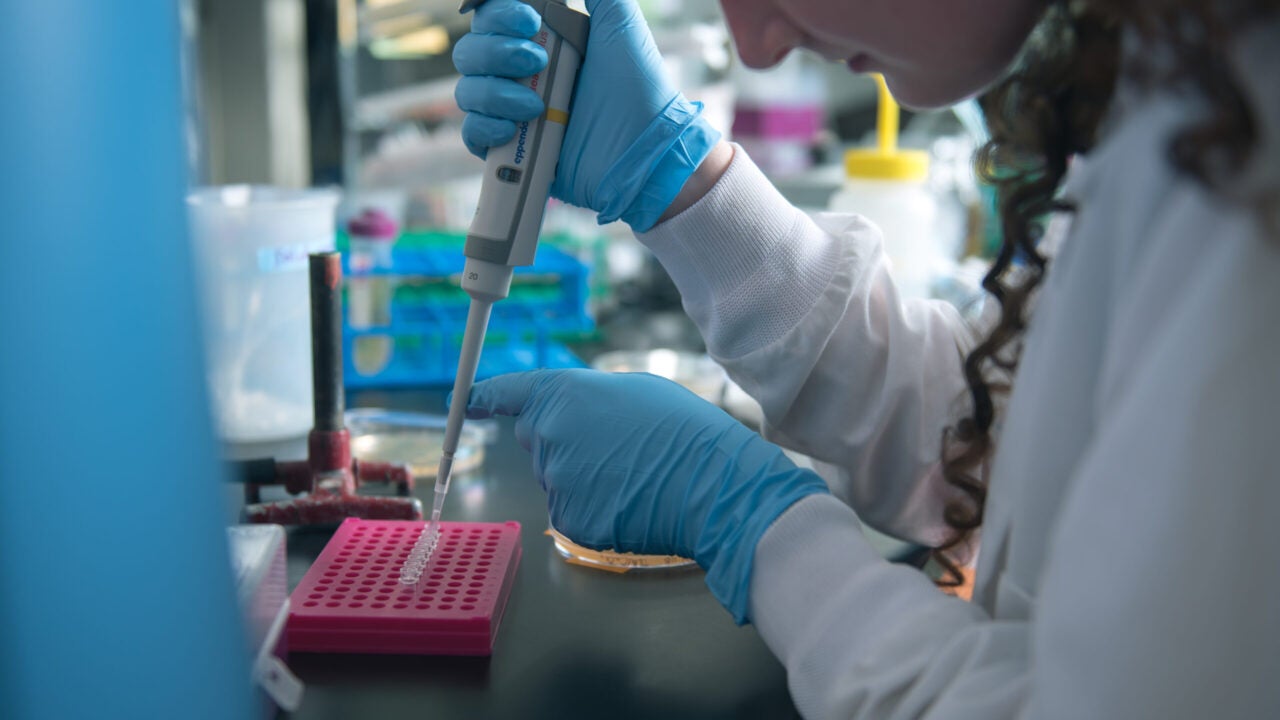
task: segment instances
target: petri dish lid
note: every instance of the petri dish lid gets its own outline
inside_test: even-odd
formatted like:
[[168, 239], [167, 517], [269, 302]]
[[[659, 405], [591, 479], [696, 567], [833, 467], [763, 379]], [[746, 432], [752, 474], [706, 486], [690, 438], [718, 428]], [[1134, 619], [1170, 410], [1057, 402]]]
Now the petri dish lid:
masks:
[[[352, 455], [357, 459], [408, 464], [416, 479], [435, 479], [442, 453], [446, 416], [442, 415], [371, 408], [356, 408], [346, 411], [344, 421], [350, 435]], [[465, 420], [461, 434], [453, 468], [455, 474], [474, 470], [482, 464], [486, 446], [493, 443], [497, 436], [498, 426], [495, 420]]]
[[715, 361], [705, 354], [665, 349], [642, 351], [617, 351], [601, 354], [592, 361], [592, 368], [608, 372], [645, 372], [672, 380], [690, 390], [704, 399], [717, 403], [721, 400], [727, 381], [727, 374]]

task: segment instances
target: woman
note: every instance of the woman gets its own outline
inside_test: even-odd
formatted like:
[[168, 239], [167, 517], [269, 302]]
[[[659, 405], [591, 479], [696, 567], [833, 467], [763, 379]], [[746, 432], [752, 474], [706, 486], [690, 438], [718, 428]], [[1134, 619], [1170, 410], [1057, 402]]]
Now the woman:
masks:
[[[556, 527], [589, 546], [692, 555], [708, 572], [707, 585], [739, 622], [751, 621], [786, 666], [794, 701], [807, 717], [1280, 717], [1280, 614], [1268, 538], [1280, 488], [1270, 446], [1280, 426], [1280, 333], [1269, 316], [1280, 294], [1280, 3], [1273, 0], [1123, 2], [722, 0], [742, 61], [764, 68], [801, 46], [858, 71], [879, 71], [905, 105], [936, 107], [982, 91], [993, 135], [980, 164], [999, 186], [1005, 245], [985, 284], [997, 301], [979, 328], [968, 325], [946, 304], [898, 298], [873, 224], [859, 217], [827, 217], [817, 224], [781, 199], [741, 150], [726, 143], [662, 77], [649, 33], [630, 0], [595, 0], [590, 37], [553, 194], [629, 224], [669, 270], [711, 353], [764, 408], [767, 437], [840, 469], [829, 483], [793, 466], [777, 448], [670, 383], [647, 376], [535, 371], [476, 384], [469, 413], [517, 415], [517, 437], [530, 451]], [[530, 42], [538, 18], [514, 0], [489, 0], [455, 51], [466, 142], [480, 156], [543, 107], [511, 80], [534, 72], [546, 59]], [[881, 561], [862, 538], [851, 508], [880, 530], [935, 547], [950, 576], [979, 549], [972, 603], [943, 595], [918, 572]]]

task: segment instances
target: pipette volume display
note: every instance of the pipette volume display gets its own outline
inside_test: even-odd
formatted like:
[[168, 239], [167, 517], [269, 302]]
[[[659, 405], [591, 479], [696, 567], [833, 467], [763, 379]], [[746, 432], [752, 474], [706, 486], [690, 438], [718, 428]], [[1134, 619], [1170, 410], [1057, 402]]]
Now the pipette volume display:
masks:
[[[431, 517], [419, 541], [422, 551], [409, 557], [415, 562], [402, 573], [402, 582], [414, 582], [438, 541], [441, 511], [450, 484], [450, 474], [493, 303], [508, 296], [514, 267], [532, 264], [566, 126], [577, 72], [586, 46], [589, 23], [587, 15], [569, 8], [563, 0], [539, 0], [527, 2], [542, 15], [542, 27], [532, 40], [544, 46], [549, 59], [546, 68], [523, 82], [541, 96], [547, 111], [539, 118], [518, 124], [516, 136], [505, 145], [488, 149], [476, 213], [469, 229], [464, 250], [466, 258], [461, 285], [471, 299], [448, 416]], [[460, 9], [465, 12], [483, 3], [469, 0]]]

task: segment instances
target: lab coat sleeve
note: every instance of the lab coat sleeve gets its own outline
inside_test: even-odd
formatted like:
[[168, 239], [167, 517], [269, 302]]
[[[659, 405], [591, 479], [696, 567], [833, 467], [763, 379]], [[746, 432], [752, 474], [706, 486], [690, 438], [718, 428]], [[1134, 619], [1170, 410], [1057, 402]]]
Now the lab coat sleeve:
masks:
[[[852, 513], [831, 497], [807, 498], [781, 515], [756, 547], [750, 613], [764, 640], [786, 665], [794, 701], [807, 718], [1280, 718], [1280, 577], [1275, 573], [1274, 528], [1280, 497], [1275, 447], [1280, 424], [1280, 335], [1274, 330], [1274, 309], [1280, 306], [1280, 245], [1258, 233], [1247, 212], [1223, 207], [1189, 181], [1176, 183], [1133, 251], [1112, 269], [1125, 280], [1108, 330], [1094, 432], [1071, 477], [1054, 527], [1022, 530], [1052, 534], [1040, 581], [1026, 615], [1007, 620], [939, 593], [915, 572], [881, 561], [859, 536]], [[1122, 224], [1092, 221], [1086, 210], [1076, 233], [1105, 232]], [[1002, 583], [1001, 592], [1021, 592]]]
[[1116, 305], [1095, 405], [1099, 408], [1094, 439], [1081, 461], [1050, 542], [1054, 550], [1040, 589], [1042, 620], [1034, 626], [1031, 641], [1040, 682], [1028, 706], [1032, 717], [1059, 716], [1070, 707], [1075, 717], [1280, 718], [1280, 586], [1273, 540], [1280, 490], [1275, 437], [1280, 430], [1280, 340], [1274, 314], [1280, 303], [1280, 236], [1263, 237], [1251, 212], [1210, 196], [1191, 180], [1181, 179], [1168, 190], [1133, 251], [1124, 255], [1114, 271], [1125, 281]]
[[937, 471], [943, 429], [958, 419], [967, 397], [960, 365], [976, 333], [947, 303], [921, 300], [902, 302], [889, 274], [877, 227], [855, 215], [824, 215], [816, 221], [787, 203], [738, 146], [729, 169], [709, 193], [691, 208], [639, 237], [653, 251], [680, 289], [685, 309], [700, 328], [712, 356], [762, 405], [767, 438], [841, 470], [832, 491], [856, 508], [862, 519], [886, 533], [924, 544], [938, 544], [949, 532], [942, 522], [942, 504], [956, 493]]

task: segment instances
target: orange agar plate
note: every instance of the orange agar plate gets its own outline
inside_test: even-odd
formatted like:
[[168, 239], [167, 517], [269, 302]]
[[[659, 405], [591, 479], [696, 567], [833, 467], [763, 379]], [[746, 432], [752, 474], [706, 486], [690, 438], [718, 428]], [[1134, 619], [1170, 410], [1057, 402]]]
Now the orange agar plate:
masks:
[[593, 550], [574, 543], [552, 527], [545, 532], [553, 539], [556, 550], [570, 563], [617, 573], [623, 573], [633, 570], [651, 570], [693, 567], [697, 564], [691, 559], [673, 555], [648, 555], [632, 553], [621, 553], [610, 550]]

